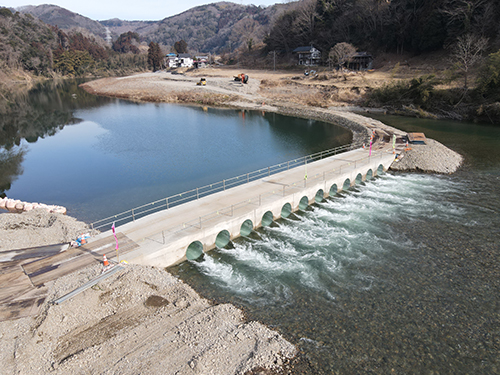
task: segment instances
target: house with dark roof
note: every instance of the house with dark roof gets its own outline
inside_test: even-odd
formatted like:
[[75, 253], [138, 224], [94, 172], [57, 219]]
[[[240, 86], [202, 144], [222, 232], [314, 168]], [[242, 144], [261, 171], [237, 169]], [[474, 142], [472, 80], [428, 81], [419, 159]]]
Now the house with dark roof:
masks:
[[352, 70], [367, 70], [372, 69], [373, 61], [373, 57], [370, 53], [366, 52], [356, 52], [352, 57], [348, 65], [348, 68]]
[[319, 65], [321, 58], [321, 51], [320, 51], [311, 45], [306, 47], [298, 47], [291, 52], [298, 54], [298, 65], [311, 66], [315, 66]]

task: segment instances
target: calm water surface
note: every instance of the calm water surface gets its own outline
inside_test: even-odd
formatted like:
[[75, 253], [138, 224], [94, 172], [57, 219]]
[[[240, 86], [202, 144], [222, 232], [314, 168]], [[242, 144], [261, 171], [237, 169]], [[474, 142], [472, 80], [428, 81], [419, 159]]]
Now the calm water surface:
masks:
[[171, 270], [205, 296], [219, 302], [230, 302], [244, 309], [250, 319], [257, 319], [278, 330], [299, 347], [300, 355], [289, 365], [294, 374], [493, 374], [500, 373], [500, 188], [500, 128], [474, 124], [382, 117], [383, 121], [408, 131], [421, 131], [462, 153], [466, 159], [464, 167], [452, 176], [399, 173], [389, 173], [334, 197], [252, 234], [249, 238], [236, 240], [226, 248], [207, 253], [202, 260], [185, 263]]
[[2, 116], [0, 140], [0, 187], [7, 196], [26, 201], [61, 205], [68, 208], [68, 214], [87, 221], [97, 220], [126, 210], [188, 190], [326, 149], [349, 143], [352, 138], [351, 133], [340, 127], [320, 122], [292, 118], [273, 114], [161, 104], [140, 104], [92, 96], [77, 87], [77, 81], [42, 86], [20, 99], [19, 108], [7, 115]]

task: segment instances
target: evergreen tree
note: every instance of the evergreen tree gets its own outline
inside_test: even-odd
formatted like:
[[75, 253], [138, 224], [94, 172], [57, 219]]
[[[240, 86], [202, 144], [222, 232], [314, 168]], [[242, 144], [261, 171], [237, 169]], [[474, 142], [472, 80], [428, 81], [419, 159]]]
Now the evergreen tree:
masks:
[[163, 55], [160, 48], [159, 44], [154, 42], [150, 42], [148, 52], [148, 65], [152, 68], [153, 72], [154, 72], [161, 69], [162, 65]]

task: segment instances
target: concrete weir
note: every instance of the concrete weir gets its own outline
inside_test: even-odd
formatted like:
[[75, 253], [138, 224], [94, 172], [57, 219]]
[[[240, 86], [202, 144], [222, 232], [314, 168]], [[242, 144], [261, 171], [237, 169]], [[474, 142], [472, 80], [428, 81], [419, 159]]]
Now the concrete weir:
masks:
[[[138, 249], [126, 254], [125, 259], [129, 262], [145, 265], [167, 267], [181, 262], [187, 259], [195, 259], [204, 253], [216, 247], [224, 247], [233, 239], [239, 236], [247, 236], [256, 228], [269, 225], [276, 219], [289, 216], [292, 212], [305, 209], [308, 205], [320, 202], [326, 197], [379, 174], [388, 169], [395, 159], [391, 147], [379, 147], [370, 154], [367, 149], [359, 148], [296, 167], [167, 209], [151, 214], [119, 226], [117, 230], [139, 245]], [[111, 235], [109, 231], [101, 234], [97, 238]]]

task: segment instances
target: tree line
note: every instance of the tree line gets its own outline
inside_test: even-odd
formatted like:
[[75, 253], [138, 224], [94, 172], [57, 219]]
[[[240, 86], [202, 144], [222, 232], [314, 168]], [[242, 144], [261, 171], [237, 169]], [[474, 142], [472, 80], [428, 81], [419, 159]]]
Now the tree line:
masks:
[[54, 73], [69, 76], [124, 74], [128, 72], [147, 69], [147, 57], [140, 53], [138, 46], [140, 41], [139, 35], [135, 33], [124, 33], [115, 42], [111, 48], [100, 38], [83, 29], [64, 31], [56, 27], [48, 25], [28, 14], [12, 13], [8, 8], [0, 8], [0, 69], [20, 69], [39, 76], [53, 76]]
[[488, 39], [490, 48], [496, 50], [500, 49], [500, 2], [495, 0], [325, 0], [300, 0], [275, 20], [265, 40], [268, 51], [278, 51], [289, 54], [294, 48], [313, 44], [322, 51], [329, 51], [335, 44], [343, 42], [350, 43], [360, 50], [364, 50], [418, 54], [446, 48], [454, 43], [458, 37], [468, 34], [474, 34]]

